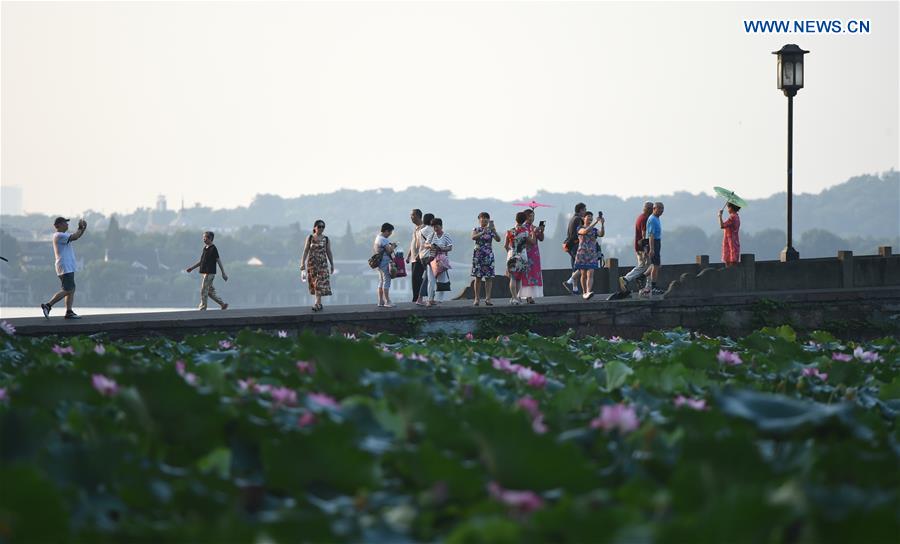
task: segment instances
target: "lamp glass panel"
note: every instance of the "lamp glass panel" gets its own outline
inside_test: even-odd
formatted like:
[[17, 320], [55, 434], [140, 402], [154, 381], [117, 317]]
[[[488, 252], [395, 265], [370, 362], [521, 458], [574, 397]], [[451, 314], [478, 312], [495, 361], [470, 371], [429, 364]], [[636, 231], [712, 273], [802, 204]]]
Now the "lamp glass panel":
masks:
[[783, 78], [782, 73], [783, 75], [782, 62], [781, 58], [779, 55], [777, 66], [777, 89], [783, 89], [783, 84], [782, 82]]
[[783, 86], [791, 86], [795, 85], [794, 71], [795, 63], [787, 61], [783, 63], [783, 68], [782, 72], [783, 78]]
[[803, 65], [802, 61], [795, 64], [795, 85], [802, 88], [804, 83], [803, 78]]

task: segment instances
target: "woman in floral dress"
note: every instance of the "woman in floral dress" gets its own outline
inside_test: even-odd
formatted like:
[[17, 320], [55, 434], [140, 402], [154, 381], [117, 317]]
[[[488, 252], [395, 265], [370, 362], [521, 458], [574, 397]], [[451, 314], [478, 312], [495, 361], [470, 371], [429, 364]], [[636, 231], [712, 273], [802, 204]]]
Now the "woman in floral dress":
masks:
[[[582, 297], [587, 300], [594, 296], [592, 291], [594, 270], [598, 269], [600, 253], [597, 238], [605, 236], [605, 221], [602, 215], [595, 221], [592, 212], [586, 211], [583, 217], [583, 227], [578, 230], [579, 238], [579, 246], [575, 258], [574, 268], [585, 271], [581, 274]], [[596, 226], [598, 221], [602, 225], [598, 232]]]
[[307, 238], [301, 259], [301, 272], [306, 270], [308, 283], [309, 293], [315, 296], [315, 302], [312, 308], [313, 311], [321, 311], [323, 307], [321, 301], [321, 296], [330, 296], [332, 293], [330, 285], [330, 276], [334, 270], [333, 258], [328, 237], [324, 236], [325, 222], [320, 219], [314, 222], [314, 233]]
[[527, 262], [527, 247], [532, 241], [524, 224], [527, 217], [525, 211], [516, 213], [516, 226], [508, 231], [506, 235], [505, 248], [508, 252], [507, 259], [507, 273], [510, 279], [510, 305], [522, 304], [519, 291], [526, 276], [528, 267]]
[[729, 218], [723, 222], [722, 215], [723, 213], [721, 209], [718, 212], [718, 216], [720, 227], [723, 231], [722, 256], [722, 260], [728, 268], [734, 266], [740, 261], [740, 241], [739, 236], [740, 222], [740, 218], [738, 214], [740, 207], [728, 202], [727, 207], [729, 211]]
[[519, 293], [519, 297], [525, 299], [527, 303], [534, 304], [537, 297], [543, 297], [543, 290], [541, 260], [538, 243], [544, 241], [544, 225], [542, 224], [536, 227], [533, 225], [535, 214], [533, 209], [525, 209], [526, 217], [524, 225], [528, 233], [530, 243], [527, 247], [528, 266]]
[[479, 286], [481, 282], [485, 282], [485, 305], [492, 306], [491, 297], [492, 284], [495, 273], [494, 260], [492, 245], [493, 241], [500, 241], [500, 237], [495, 228], [494, 223], [487, 212], [481, 212], [478, 217], [481, 226], [473, 228], [472, 238], [475, 242], [472, 265], [472, 286], [474, 294], [474, 306], [480, 305]]

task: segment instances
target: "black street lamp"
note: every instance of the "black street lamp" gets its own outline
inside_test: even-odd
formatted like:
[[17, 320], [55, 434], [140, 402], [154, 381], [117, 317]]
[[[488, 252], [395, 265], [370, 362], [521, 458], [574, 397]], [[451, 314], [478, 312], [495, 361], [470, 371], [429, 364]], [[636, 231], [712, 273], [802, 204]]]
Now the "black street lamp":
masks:
[[792, 245], [792, 160], [793, 114], [793, 98], [799, 89], [803, 88], [803, 80], [804, 72], [803, 67], [804, 55], [809, 52], [794, 44], [787, 44], [778, 51], [774, 52], [778, 57], [777, 85], [788, 98], [787, 156], [787, 236], [786, 246], [780, 256], [782, 262], [799, 260], [799, 253]]

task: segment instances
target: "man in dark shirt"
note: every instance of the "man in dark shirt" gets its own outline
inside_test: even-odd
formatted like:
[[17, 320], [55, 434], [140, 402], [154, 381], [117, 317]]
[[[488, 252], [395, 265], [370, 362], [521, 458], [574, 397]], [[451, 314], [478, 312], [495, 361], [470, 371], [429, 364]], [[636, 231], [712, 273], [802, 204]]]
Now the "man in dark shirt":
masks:
[[199, 261], [185, 270], [189, 273], [194, 269], [198, 268], [202, 278], [199, 310], [207, 310], [207, 298], [210, 298], [220, 305], [221, 309], [224, 310], [228, 308], [228, 304], [217, 296], [213, 283], [215, 276], [217, 263], [221, 270], [224, 282], [229, 280], [221, 261], [216, 247], [213, 243], [214, 233], [210, 231], [206, 231], [203, 235], [203, 239], [204, 247]]
[[642, 212], [636, 219], [634, 231], [634, 248], [637, 259], [637, 265], [629, 272], [624, 276], [619, 277], [619, 287], [622, 292], [630, 291], [632, 286], [640, 287], [642, 286], [632, 283], [644, 278], [646, 272], [649, 267], [648, 246], [646, 232], [646, 224], [649, 216], [653, 213], [654, 202], [646, 201], [643, 206]]
[[579, 277], [581, 271], [574, 268], [575, 258], [578, 249], [579, 241], [578, 231], [583, 225], [583, 216], [586, 209], [586, 204], [582, 203], [578, 203], [575, 207], [575, 212], [568, 226], [567, 235], [565, 242], [565, 249], [570, 257], [570, 266], [573, 272], [570, 278], [563, 282], [563, 287], [572, 294], [578, 294]]

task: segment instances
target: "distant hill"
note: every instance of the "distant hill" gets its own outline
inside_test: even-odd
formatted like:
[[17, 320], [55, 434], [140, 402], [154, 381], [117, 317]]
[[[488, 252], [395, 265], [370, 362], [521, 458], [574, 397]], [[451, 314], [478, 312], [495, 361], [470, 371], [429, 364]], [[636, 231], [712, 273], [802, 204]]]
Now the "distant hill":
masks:
[[[187, 208], [182, 211], [157, 211], [143, 208], [119, 217], [120, 226], [134, 231], [214, 228], [224, 230], [255, 225], [281, 226], [299, 223], [304, 230], [320, 217], [328, 223], [332, 232], [344, 232], [348, 222], [354, 232], [371, 231], [384, 220], [405, 227], [411, 208], [437, 213], [451, 230], [464, 230], [473, 225], [479, 212], [489, 211], [499, 226], [512, 225], [515, 212], [521, 209], [498, 199], [456, 198], [448, 191], [436, 191], [426, 187], [413, 187], [401, 191], [382, 189], [366, 191], [341, 190], [325, 194], [287, 198], [265, 194], [256, 196], [249, 206], [231, 209]], [[794, 198], [795, 235], [814, 229], [824, 229], [846, 237], [891, 237], [900, 235], [900, 172], [892, 170], [880, 175], [861, 175], [817, 194], [797, 194]], [[723, 201], [710, 195], [682, 192], [666, 195], [650, 195], [625, 199], [614, 196], [573, 192], [561, 193], [541, 191], [534, 195], [535, 200], [555, 206], [538, 210], [539, 217], [547, 221], [549, 235], [554, 239], [558, 238], [557, 224], [570, 214], [575, 203], [583, 200], [591, 211], [602, 210], [607, 220], [607, 236], [628, 238], [635, 217], [644, 200], [663, 200], [666, 204], [664, 227], [695, 226], [707, 233], [718, 232], [715, 215]], [[750, 200], [747, 208], [741, 212], [743, 232], [749, 233], [785, 228], [785, 192], [762, 199]], [[6, 231], [45, 229], [49, 223], [48, 215], [2, 216], [0, 224]], [[95, 227], [102, 230], [108, 220], [98, 214], [89, 214]]]

